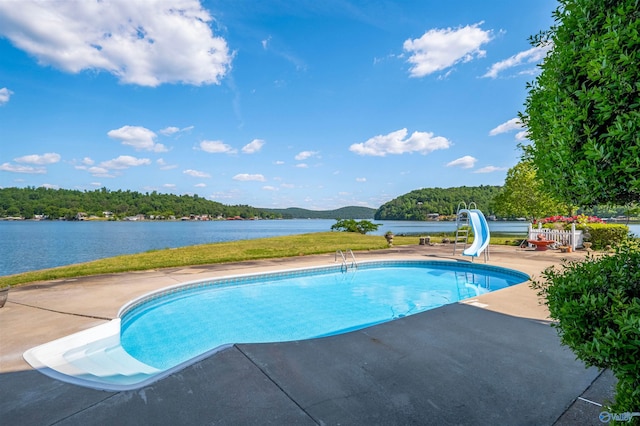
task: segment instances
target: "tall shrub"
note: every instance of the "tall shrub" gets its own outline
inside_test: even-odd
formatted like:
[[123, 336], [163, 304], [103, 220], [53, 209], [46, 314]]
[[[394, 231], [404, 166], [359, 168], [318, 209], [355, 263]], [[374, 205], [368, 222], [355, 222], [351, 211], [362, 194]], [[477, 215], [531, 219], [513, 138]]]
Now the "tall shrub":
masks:
[[[541, 66], [541, 72], [529, 88], [525, 112], [519, 115], [533, 144], [525, 146], [525, 157], [533, 162], [545, 189], [571, 205], [584, 206], [637, 203], [640, 199], [640, 85], [640, 47], [640, 0], [558, 0], [558, 7], [553, 14], [555, 24], [531, 40], [536, 47], [550, 49]], [[636, 246], [624, 245], [614, 255], [588, 259], [583, 263], [568, 264], [563, 272], [548, 270], [545, 274], [546, 282], [541, 288], [564, 343], [588, 364], [611, 369], [619, 379], [615, 410], [621, 411], [640, 411], [640, 304], [638, 290], [640, 283], [640, 255]]]
[[539, 295], [543, 296], [563, 345], [570, 347], [577, 357], [587, 365], [611, 370], [618, 380], [615, 401], [610, 410], [620, 413], [640, 411], [640, 251], [636, 242], [628, 242], [619, 246], [614, 254], [597, 257], [592, 255], [581, 261], [564, 262], [562, 270], [551, 266], [542, 273], [543, 280], [534, 281], [532, 287], [539, 290]]
[[528, 137], [533, 143], [525, 147], [526, 156], [536, 165], [537, 175], [548, 192], [556, 195], [569, 204], [583, 206], [612, 203], [620, 205], [640, 201], [640, 145], [637, 140], [640, 129], [640, 98], [638, 84], [640, 80], [640, 47], [640, 3], [636, 0], [559, 0], [559, 6], [553, 14], [557, 25], [531, 39], [536, 47], [551, 48], [540, 67], [542, 71], [528, 88], [529, 92], [521, 119], [528, 131]]

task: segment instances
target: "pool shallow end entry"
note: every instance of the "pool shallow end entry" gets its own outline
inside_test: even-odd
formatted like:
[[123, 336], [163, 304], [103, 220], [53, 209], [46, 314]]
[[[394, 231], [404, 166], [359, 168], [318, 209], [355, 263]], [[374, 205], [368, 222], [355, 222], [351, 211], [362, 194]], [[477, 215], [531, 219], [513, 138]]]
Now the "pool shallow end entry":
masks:
[[[128, 353], [121, 341], [123, 326], [135, 313], [145, 309], [146, 305], [158, 304], [171, 299], [183, 297], [191, 292], [224, 287], [233, 287], [246, 284], [256, 285], [269, 279], [297, 278], [340, 272], [340, 266], [330, 266], [288, 270], [272, 273], [237, 275], [214, 279], [202, 280], [180, 284], [149, 293], [131, 301], [122, 307], [117, 318], [107, 323], [62, 338], [31, 349], [24, 353], [24, 359], [33, 367], [47, 376], [69, 383], [104, 391], [120, 391], [137, 389], [150, 384], [235, 344], [248, 342], [222, 343], [166, 368], [149, 365]], [[510, 286], [529, 280], [529, 276], [518, 271], [490, 265], [451, 261], [412, 261], [395, 261], [383, 261], [361, 262], [357, 269], [388, 268], [404, 266], [436, 267], [450, 271], [506, 275], [510, 277]], [[358, 330], [418, 312], [404, 313], [400, 312], [385, 320], [352, 325], [324, 333], [316, 333], [308, 338], [324, 337]], [[268, 341], [304, 340], [296, 337], [289, 339], [266, 340]], [[344, 274], [352, 274], [357, 272], [348, 271]]]

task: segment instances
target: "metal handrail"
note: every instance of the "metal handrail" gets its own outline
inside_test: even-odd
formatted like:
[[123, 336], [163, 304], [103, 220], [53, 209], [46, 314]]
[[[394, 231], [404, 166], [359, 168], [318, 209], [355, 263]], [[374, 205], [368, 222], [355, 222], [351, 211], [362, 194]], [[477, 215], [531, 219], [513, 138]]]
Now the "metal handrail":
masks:
[[352, 267], [358, 268], [357, 267], [357, 262], [354, 254], [352, 250], [350, 249], [348, 249], [348, 253], [351, 255], [352, 261]]
[[[349, 267], [345, 253], [341, 250], [340, 249], [335, 252], [334, 262], [338, 260], [338, 256], [339, 254], [342, 260], [342, 265], [346, 271]], [[352, 250], [351, 249], [347, 249], [347, 253], [350, 254], [352, 260], [351, 263], [351, 267], [357, 268], [357, 262], [354, 254]]]

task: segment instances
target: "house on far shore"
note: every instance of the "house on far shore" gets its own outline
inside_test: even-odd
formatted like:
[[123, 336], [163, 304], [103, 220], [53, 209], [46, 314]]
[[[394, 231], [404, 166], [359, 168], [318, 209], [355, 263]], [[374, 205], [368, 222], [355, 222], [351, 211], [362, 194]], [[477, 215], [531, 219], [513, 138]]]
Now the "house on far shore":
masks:
[[75, 220], [82, 221], [87, 220], [87, 213], [82, 212], [78, 212], [75, 217]]
[[441, 216], [437, 213], [428, 213], [427, 216], [427, 220], [439, 220], [439, 216]]
[[106, 211], [102, 212], [104, 217], [107, 218], [111, 218], [113, 217], [113, 213], [110, 211]]

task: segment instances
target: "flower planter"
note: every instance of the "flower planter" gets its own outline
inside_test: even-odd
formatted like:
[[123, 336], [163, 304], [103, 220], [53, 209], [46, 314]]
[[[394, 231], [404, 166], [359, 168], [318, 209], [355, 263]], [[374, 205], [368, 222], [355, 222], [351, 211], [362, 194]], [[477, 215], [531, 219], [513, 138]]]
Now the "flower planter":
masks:
[[386, 233], [388, 234], [385, 234], [385, 239], [386, 239], [389, 246], [392, 246], [393, 244], [394, 234], [390, 233]]

